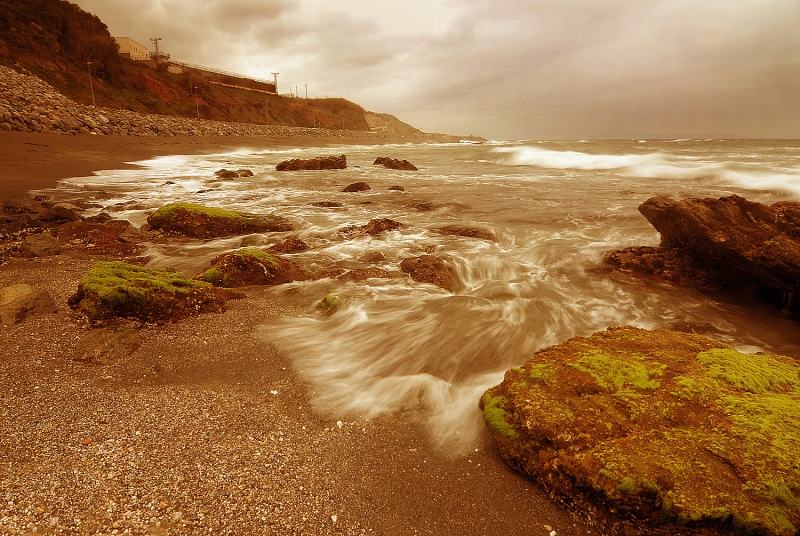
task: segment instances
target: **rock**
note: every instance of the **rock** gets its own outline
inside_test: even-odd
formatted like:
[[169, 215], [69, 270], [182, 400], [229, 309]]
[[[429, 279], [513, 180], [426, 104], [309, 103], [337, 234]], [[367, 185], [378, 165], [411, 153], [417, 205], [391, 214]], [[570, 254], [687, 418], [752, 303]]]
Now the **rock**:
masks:
[[300, 239], [293, 238], [289, 238], [280, 243], [272, 245], [269, 249], [270, 252], [290, 254], [293, 253], [298, 253], [309, 249], [308, 245]]
[[313, 206], [324, 208], [338, 208], [344, 206], [340, 203], [336, 202], [314, 202], [310, 204]]
[[481, 239], [487, 241], [496, 242], [496, 237], [492, 232], [482, 229], [464, 227], [453, 225], [452, 225], [431, 229], [433, 231], [440, 234], [457, 236]]
[[69, 306], [83, 313], [93, 322], [108, 320], [117, 317], [132, 318], [147, 322], [173, 322], [191, 315], [209, 312], [223, 312], [228, 300], [243, 297], [241, 293], [223, 289], [218, 289], [207, 283], [187, 279], [170, 268], [156, 268], [152, 270], [118, 261], [108, 262], [98, 262], [80, 281], [77, 292], [69, 300]]
[[346, 156], [342, 155], [338, 157], [331, 156], [314, 158], [309, 160], [293, 159], [281, 162], [276, 167], [277, 171], [315, 170], [340, 169], [344, 169], [347, 167]]
[[413, 205], [413, 208], [415, 208], [420, 211], [429, 211], [434, 210], [435, 206], [430, 202], [420, 202], [422, 203], [417, 203]]
[[340, 301], [338, 297], [332, 295], [328, 295], [318, 302], [316, 309], [329, 315], [335, 313], [340, 307]]
[[152, 228], [167, 233], [176, 233], [199, 238], [210, 238], [252, 233], [289, 231], [294, 228], [287, 220], [281, 217], [272, 215], [258, 215], [188, 203], [172, 203], [162, 207], [148, 217], [147, 222]]
[[55, 228], [53, 232], [63, 244], [71, 244], [75, 247], [87, 247], [92, 248], [92, 253], [97, 254], [120, 255], [129, 255], [134, 253], [139, 249], [138, 244], [147, 239], [147, 235], [138, 229], [126, 220], [111, 220], [104, 223], [93, 223], [89, 221], [68, 222]]
[[[694, 270], [715, 280], [711, 286], [737, 288], [754, 284], [768, 300], [792, 312], [800, 312], [800, 203], [782, 202], [768, 206], [735, 195], [716, 199], [687, 199], [678, 201], [665, 197], [653, 197], [642, 204], [638, 209], [662, 235], [661, 248], [678, 250], [662, 261], [677, 268], [677, 279], [692, 280]], [[643, 262], [643, 271], [652, 270], [658, 259]], [[698, 286], [708, 285], [706, 281], [700, 280]], [[669, 262], [679, 255], [683, 260]], [[652, 251], [640, 250], [652, 257]], [[681, 264], [689, 264], [689, 268], [682, 269]]]
[[338, 281], [359, 282], [372, 278], [379, 279], [391, 279], [400, 277], [402, 275], [397, 272], [392, 272], [374, 267], [367, 268], [350, 270], [337, 277]]
[[52, 298], [47, 291], [41, 289], [37, 290], [26, 284], [16, 284], [6, 287], [0, 288], [0, 323], [9, 326], [21, 322], [30, 315], [44, 313], [54, 313], [58, 311]]
[[44, 211], [37, 216], [39, 220], [47, 222], [54, 222], [77, 221], [83, 219], [77, 212], [80, 208], [75, 205], [67, 203], [57, 203]]
[[93, 329], [78, 342], [73, 359], [77, 361], [81, 361], [102, 364], [108, 364], [118, 361], [123, 360], [134, 353], [141, 346], [142, 342], [137, 330], [128, 326], [108, 326], [108, 327]]
[[309, 280], [313, 277], [309, 272], [295, 263], [281, 257], [272, 255], [263, 250], [244, 248], [220, 255], [212, 260], [209, 267], [195, 278], [209, 283], [215, 286], [230, 288], [251, 285], [277, 285], [295, 281]]
[[17, 196], [12, 196], [3, 203], [3, 207], [5, 211], [11, 214], [18, 214], [25, 213], [32, 214], [37, 212], [31, 200], [28, 196], [19, 195]]
[[510, 466], [587, 511], [604, 510], [611, 518], [634, 519], [651, 533], [707, 534], [707, 529], [774, 536], [794, 534], [800, 526], [799, 497], [800, 467], [797, 463], [800, 435], [796, 411], [800, 402], [800, 364], [792, 358], [761, 354], [744, 354], [704, 337], [666, 330], [650, 331], [624, 326], [597, 333], [588, 338], [574, 337], [563, 344], [538, 351], [523, 366], [508, 370], [502, 383], [486, 391], [481, 401], [487, 426], [503, 458]]
[[366, 191], [371, 189], [369, 185], [365, 182], [356, 182], [348, 185], [341, 191], [346, 192], [357, 192]]
[[421, 255], [423, 256], [407, 258], [401, 262], [400, 267], [402, 271], [410, 275], [414, 281], [425, 283], [430, 283], [451, 292], [456, 292], [464, 287], [457, 277], [455, 269], [438, 256], [428, 255]]
[[369, 251], [361, 256], [360, 261], [367, 263], [379, 263], [383, 262], [387, 259], [384, 254], [378, 251]]
[[399, 160], [386, 157], [379, 157], [374, 161], [373, 165], [382, 165], [386, 168], [400, 170], [419, 171], [416, 167], [407, 160]]
[[725, 275], [718, 269], [700, 266], [685, 252], [677, 248], [632, 247], [615, 251], [607, 255], [604, 261], [606, 265], [618, 272], [643, 276], [656, 281], [663, 281], [688, 286], [693, 286], [702, 290], [718, 290], [730, 287], [725, 282]]
[[351, 237], [356, 236], [368, 235], [377, 236], [386, 231], [394, 230], [405, 226], [402, 223], [386, 218], [371, 219], [368, 223], [362, 226], [356, 226], [352, 225], [344, 228], [339, 231], [340, 232]]
[[388, 188], [389, 191], [405, 191], [404, 187], [403, 187], [399, 185], [393, 185]]
[[228, 170], [223, 168], [223, 169], [216, 171], [214, 175], [219, 179], [228, 180], [232, 180], [238, 178], [245, 178], [254, 176], [253, 171], [246, 169], [242, 169], [234, 171], [232, 170]]
[[23, 239], [21, 249], [22, 254], [29, 257], [45, 257], [54, 255], [58, 255], [61, 251], [57, 238], [48, 233], [40, 233], [27, 235]]

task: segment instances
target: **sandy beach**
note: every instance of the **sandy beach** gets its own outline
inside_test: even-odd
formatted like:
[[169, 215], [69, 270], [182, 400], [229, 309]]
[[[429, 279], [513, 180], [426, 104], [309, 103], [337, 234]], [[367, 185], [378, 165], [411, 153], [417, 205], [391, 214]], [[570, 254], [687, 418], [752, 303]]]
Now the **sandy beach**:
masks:
[[[137, 326], [143, 343], [128, 359], [104, 366], [74, 361], [77, 344], [91, 329], [84, 317], [66, 306], [82, 275], [101, 257], [75, 251], [37, 259], [12, 257], [0, 266], [0, 287], [23, 283], [47, 290], [56, 302], [57, 313], [34, 315], [20, 323], [0, 328], [0, 532], [6, 534], [358, 534], [549, 535], [553, 529], [559, 536], [598, 533], [502, 462], [487, 436], [476, 451], [448, 457], [446, 448], [435, 445], [412, 411], [363, 421], [354, 416], [322, 417], [309, 404], [313, 390], [284, 349], [269, 341], [270, 321], [297, 312], [255, 288], [246, 288], [247, 298], [230, 302], [225, 314], [203, 314], [174, 324]], [[75, 136], [2, 132], [0, 136], [0, 200], [34, 189], [54, 187], [59, 179], [89, 174], [102, 169], [123, 169], [128, 163], [158, 155], [215, 152], [238, 147], [321, 145], [319, 138], [144, 138], [81, 135]]]

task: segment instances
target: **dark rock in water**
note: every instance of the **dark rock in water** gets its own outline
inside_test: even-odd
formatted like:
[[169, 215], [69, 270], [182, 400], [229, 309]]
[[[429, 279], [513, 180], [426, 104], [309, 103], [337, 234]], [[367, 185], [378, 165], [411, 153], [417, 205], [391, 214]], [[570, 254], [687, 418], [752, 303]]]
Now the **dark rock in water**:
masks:
[[219, 179], [228, 180], [232, 180], [238, 178], [244, 178], [251, 177], [254, 175], [252, 171], [248, 169], [232, 170], [228, 170], [223, 168], [223, 169], [216, 171], [214, 175]]
[[314, 158], [309, 160], [293, 159], [281, 162], [276, 167], [277, 171], [315, 170], [344, 169], [347, 167], [346, 156], [342, 155], [338, 157], [331, 156]]
[[59, 254], [61, 250], [58, 239], [49, 233], [28, 234], [23, 238], [21, 250], [22, 254], [27, 257], [45, 257]]
[[404, 187], [403, 187], [399, 185], [393, 185], [388, 188], [388, 190], [393, 191], [405, 191]]
[[8, 326], [21, 322], [30, 315], [57, 312], [56, 305], [48, 292], [41, 289], [35, 289], [26, 284], [17, 284], [6, 287], [0, 288], [0, 324]]
[[392, 169], [400, 170], [419, 171], [416, 167], [407, 160], [399, 160], [386, 157], [379, 157], [374, 161], [373, 165], [382, 165], [387, 168]]
[[630, 247], [610, 253], [605, 259], [606, 265], [610, 266], [614, 271], [641, 276], [658, 281], [663, 281], [688, 286], [693, 286], [702, 290], [718, 290], [731, 287], [725, 284], [725, 276], [718, 268], [701, 266], [683, 250], [676, 248]]
[[98, 214], [87, 218], [84, 220], [91, 223], [105, 223], [112, 220], [113, 218], [111, 215], [105, 212], [102, 212]]
[[491, 232], [487, 230], [475, 228], [471, 228], [452, 225], [432, 229], [432, 231], [440, 234], [457, 236], [480, 239], [488, 241], [496, 242], [496, 236]]
[[338, 281], [360, 282], [369, 279], [394, 279], [402, 276], [402, 274], [373, 267], [351, 270], [337, 277]]
[[274, 256], [263, 250], [244, 248], [220, 255], [212, 260], [209, 267], [195, 278], [220, 287], [237, 287], [251, 285], [277, 285], [295, 281], [300, 281], [312, 279], [311, 273], [293, 262], [278, 256]]
[[422, 203], [417, 203], [413, 205], [413, 208], [415, 208], [420, 211], [429, 211], [434, 210], [435, 207], [433, 203], [429, 202], [420, 202]]
[[358, 192], [370, 190], [372, 188], [365, 182], [357, 182], [348, 185], [341, 191], [346, 192]]
[[340, 307], [341, 303], [340, 299], [336, 296], [328, 295], [318, 302], [316, 309], [328, 315], [334, 314]]
[[362, 255], [360, 259], [362, 262], [371, 263], [378, 263], [383, 262], [387, 259], [384, 254], [378, 251], [369, 251]]
[[91, 248], [92, 253], [114, 255], [128, 255], [136, 252], [139, 243], [147, 240], [148, 235], [138, 229], [126, 220], [111, 220], [104, 223], [95, 223], [87, 221], [70, 222], [60, 225], [53, 230], [54, 234], [65, 247]]
[[339, 208], [343, 206], [343, 204], [336, 202], [314, 202], [310, 204], [313, 206], [324, 208]]
[[78, 290], [68, 301], [69, 305], [83, 313], [93, 322], [109, 320], [117, 317], [132, 318], [147, 322], [173, 322], [192, 315], [210, 312], [223, 312], [228, 300], [244, 297], [237, 291], [216, 288], [207, 283], [187, 279], [170, 268], [156, 268], [152, 270], [118, 261], [108, 262], [99, 262], [79, 281]]
[[54, 222], [77, 221], [83, 219], [78, 213], [79, 207], [68, 203], [58, 203], [39, 214], [37, 218], [42, 221], [49, 222]]
[[405, 225], [401, 223], [387, 218], [371, 219], [368, 223], [362, 226], [356, 226], [352, 225], [342, 229], [339, 231], [342, 233], [349, 236], [358, 236], [367, 234], [373, 236], [378, 236], [384, 232], [397, 229]]
[[12, 196], [3, 203], [3, 209], [10, 214], [20, 214], [25, 213], [32, 214], [37, 212], [37, 211], [33, 204], [31, 199], [27, 196], [20, 195], [18, 196]]
[[294, 228], [288, 221], [281, 217], [272, 215], [258, 215], [188, 203], [172, 203], [162, 207], [148, 217], [147, 221], [152, 228], [168, 233], [176, 233], [199, 238], [211, 238], [253, 233], [290, 231]]
[[799, 495], [800, 467], [797, 463], [800, 434], [796, 411], [800, 402], [800, 364], [788, 357], [759, 354], [744, 354], [701, 336], [666, 330], [650, 331], [624, 326], [597, 333], [588, 338], [574, 337], [563, 344], [538, 351], [522, 366], [508, 370], [502, 383], [488, 390], [481, 400], [485, 421], [501, 455], [510, 466], [588, 513], [605, 512], [609, 524], [632, 523], [629, 533], [662, 534], [756, 534], [774, 536], [796, 534], [800, 523]]
[[290, 254], [305, 251], [309, 249], [308, 245], [302, 240], [294, 238], [288, 238], [282, 242], [274, 245], [269, 248], [269, 252], [283, 253]]
[[456, 292], [463, 288], [463, 284], [458, 279], [455, 269], [451, 266], [443, 259], [437, 256], [429, 255], [421, 255], [423, 256], [407, 258], [402, 261], [400, 267], [402, 271], [410, 275], [414, 281], [425, 283], [430, 283], [451, 292]]
[[137, 330], [128, 326], [108, 326], [108, 327], [93, 329], [78, 342], [73, 359], [77, 361], [88, 362], [100, 364], [110, 364], [124, 359], [130, 356], [141, 346], [142, 342]]
[[[702, 274], [698, 286], [711, 286], [735, 288], [756, 285], [768, 300], [794, 312], [800, 312], [800, 203], [782, 202], [768, 206], [734, 195], [717, 199], [687, 199], [678, 201], [665, 197], [653, 197], [642, 204], [638, 209], [662, 235], [661, 248], [678, 250], [672, 257], [679, 255], [693, 266], [685, 271], [677, 271], [677, 279], [692, 280], [692, 269]], [[644, 273], [655, 264], [652, 258], [642, 262]], [[702, 279], [705, 275], [714, 280], [711, 285]], [[642, 251], [651, 257], [653, 253]]]

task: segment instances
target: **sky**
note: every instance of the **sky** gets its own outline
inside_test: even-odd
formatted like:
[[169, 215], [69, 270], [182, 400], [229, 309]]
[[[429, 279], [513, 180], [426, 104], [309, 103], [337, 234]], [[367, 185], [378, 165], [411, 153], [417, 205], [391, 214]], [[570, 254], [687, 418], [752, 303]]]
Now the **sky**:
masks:
[[483, 136], [492, 139], [687, 138], [800, 138], [800, 0], [134, 0], [71, 0], [105, 22], [113, 35], [129, 37], [151, 48], [150, 37], [161, 37], [160, 47], [174, 59], [270, 80], [277, 71], [279, 93], [297, 92], [310, 97], [344, 97], [373, 112], [390, 113], [424, 131]]

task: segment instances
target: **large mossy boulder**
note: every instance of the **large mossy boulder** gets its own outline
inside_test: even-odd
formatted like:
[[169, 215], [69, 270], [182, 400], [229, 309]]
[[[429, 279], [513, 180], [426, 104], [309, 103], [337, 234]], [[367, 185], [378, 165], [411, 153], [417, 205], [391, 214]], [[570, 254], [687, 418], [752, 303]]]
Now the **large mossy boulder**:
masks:
[[560, 345], [541, 350], [522, 366], [507, 371], [501, 384], [488, 390], [481, 400], [485, 420], [502, 456], [513, 468], [582, 506], [600, 509], [627, 524], [625, 533], [700, 534], [709, 527], [724, 532], [781, 536], [795, 535], [800, 527], [800, 364], [791, 358], [761, 354], [748, 355], [700, 336], [666, 330], [647, 330], [625, 327], [571, 339]]
[[108, 320], [118, 317], [132, 318], [147, 322], [165, 322], [176, 321], [191, 315], [209, 312], [224, 312], [227, 300], [244, 296], [239, 292], [216, 288], [208, 283], [188, 279], [169, 268], [149, 269], [119, 261], [99, 262], [80, 280], [77, 292], [69, 300], [69, 305], [83, 313], [93, 322]]
[[171, 203], [160, 208], [155, 212], [147, 217], [147, 221], [151, 228], [167, 233], [175, 233], [198, 238], [211, 238], [253, 233], [290, 231], [294, 228], [286, 219], [274, 215], [254, 214], [188, 203]]
[[220, 287], [238, 287], [252, 285], [277, 285], [295, 281], [308, 280], [312, 278], [311, 273], [295, 263], [279, 256], [270, 254], [266, 251], [252, 248], [244, 248], [219, 255], [212, 260], [209, 267], [195, 278]]

